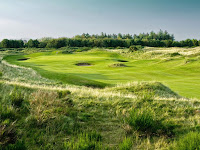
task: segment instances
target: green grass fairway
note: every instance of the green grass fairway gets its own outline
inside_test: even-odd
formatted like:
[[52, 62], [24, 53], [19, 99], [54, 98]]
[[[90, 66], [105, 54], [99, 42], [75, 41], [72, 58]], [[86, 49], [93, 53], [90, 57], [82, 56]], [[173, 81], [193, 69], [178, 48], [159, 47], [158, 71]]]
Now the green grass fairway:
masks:
[[[132, 81], [157, 81], [161, 82], [179, 94], [186, 97], [195, 98], [200, 98], [200, 64], [199, 57], [196, 56], [190, 57], [189, 61], [185, 61], [189, 58], [185, 56], [177, 56], [170, 59], [159, 58], [151, 58], [141, 59], [126, 57], [122, 57], [119, 53], [105, 51], [91, 50], [93, 51], [70, 54], [62, 54], [61, 51], [54, 52], [40, 53], [35, 53], [23, 57], [31, 58], [23, 61], [17, 61], [21, 56], [10, 56], [6, 58], [7, 61], [15, 64], [33, 68], [39, 72], [43, 76], [47, 78], [54, 79], [66, 83], [81, 85], [103, 87], [109, 85], [113, 85], [119, 83], [124, 83]], [[76, 63], [90, 63], [92, 66], [77, 66]], [[125, 66], [115, 66], [119, 63], [123, 64]], [[128, 62], [119, 62], [123, 60]]]

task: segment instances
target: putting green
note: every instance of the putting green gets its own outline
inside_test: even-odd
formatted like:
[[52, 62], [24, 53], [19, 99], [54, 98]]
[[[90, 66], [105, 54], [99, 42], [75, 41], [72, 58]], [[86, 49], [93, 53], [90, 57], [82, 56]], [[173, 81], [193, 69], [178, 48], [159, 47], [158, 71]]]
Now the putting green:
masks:
[[[7, 61], [20, 65], [31, 67], [39, 72], [42, 76], [60, 81], [64, 83], [67, 83], [79, 85], [91, 85], [95, 86], [95, 84], [101, 87], [112, 84], [120, 83], [124, 83], [132, 81], [157, 81], [161, 82], [179, 94], [186, 97], [195, 98], [200, 98], [199, 89], [200, 91], [200, 67], [199, 69], [200, 63], [199, 58], [186, 64], [185, 57], [177, 57], [167, 61], [165, 61], [162, 59], [147, 59], [143, 60], [139, 59], [132, 59], [124, 57], [117, 53], [104, 51], [88, 51], [90, 52], [85, 52], [70, 54], [63, 54], [60, 52], [36, 53], [29, 55], [23, 56], [31, 59], [23, 60], [17, 60], [22, 56], [11, 56], [7, 58]], [[78, 64], [87, 64], [85, 65], [76, 65]]]

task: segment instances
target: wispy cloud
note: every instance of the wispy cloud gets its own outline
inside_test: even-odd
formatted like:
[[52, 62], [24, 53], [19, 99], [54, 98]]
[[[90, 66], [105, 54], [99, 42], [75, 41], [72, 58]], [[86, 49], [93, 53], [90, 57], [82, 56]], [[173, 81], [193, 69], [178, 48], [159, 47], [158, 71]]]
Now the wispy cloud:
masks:
[[5, 0], [7, 1], [0, 0], [0, 26], [1, 38], [10, 37], [22, 38], [25, 37], [32, 37], [34, 38], [48, 36], [54, 37], [65, 36], [72, 36], [76, 34], [80, 34], [84, 32], [93, 33], [107, 32], [108, 33], [131, 33], [131, 34], [143, 32], [148, 32], [161, 29], [174, 33], [178, 40], [189, 38], [196, 38], [200, 39], [200, 27], [200, 22], [197, 15], [200, 14], [200, 1], [198, 0], [145, 0], [92, 0], [17, 0]]

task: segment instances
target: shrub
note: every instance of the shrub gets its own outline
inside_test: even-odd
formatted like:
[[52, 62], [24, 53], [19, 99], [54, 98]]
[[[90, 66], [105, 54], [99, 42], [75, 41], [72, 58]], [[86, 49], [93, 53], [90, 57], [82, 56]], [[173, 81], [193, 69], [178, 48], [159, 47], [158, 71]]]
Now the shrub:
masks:
[[129, 52], [134, 52], [142, 49], [143, 47], [140, 45], [133, 45], [129, 47]]
[[101, 150], [103, 149], [101, 141], [102, 139], [101, 135], [95, 132], [90, 132], [92, 133], [83, 133], [79, 135], [77, 140], [73, 139], [71, 141], [67, 142], [64, 143], [65, 150], [66, 149], [83, 150]]
[[133, 144], [131, 138], [125, 138], [122, 143], [119, 144], [119, 150], [130, 150], [131, 149]]
[[180, 139], [175, 146], [176, 147], [174, 147], [170, 149], [177, 150], [200, 150], [200, 133], [196, 132], [191, 132], [189, 133], [183, 137], [181, 138]]
[[133, 52], [138, 50], [138, 48], [134, 45], [133, 45], [129, 47], [129, 52]]

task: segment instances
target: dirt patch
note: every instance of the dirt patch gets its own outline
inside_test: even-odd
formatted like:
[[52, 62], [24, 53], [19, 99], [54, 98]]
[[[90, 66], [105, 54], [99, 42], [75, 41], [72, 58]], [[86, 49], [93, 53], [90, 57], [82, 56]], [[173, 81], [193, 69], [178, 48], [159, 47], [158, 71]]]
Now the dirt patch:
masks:
[[18, 61], [24, 61], [29, 59], [31, 58], [20, 58], [22, 59], [18, 59]]
[[114, 67], [112, 68], [119, 67], [128, 67], [126, 65], [121, 63], [119, 63], [115, 64], [109, 65], [109, 67]]
[[123, 60], [116, 60], [119, 62], [127, 62], [129, 61]]
[[74, 65], [81, 66], [91, 66], [93, 64], [87, 63], [78, 63]]

